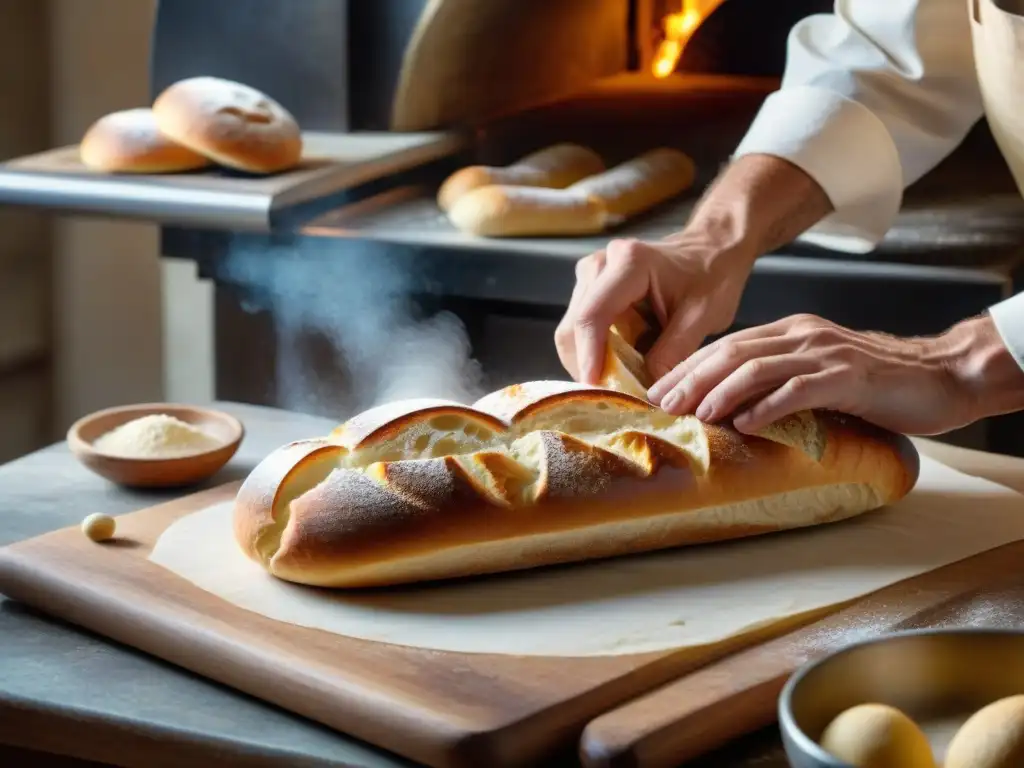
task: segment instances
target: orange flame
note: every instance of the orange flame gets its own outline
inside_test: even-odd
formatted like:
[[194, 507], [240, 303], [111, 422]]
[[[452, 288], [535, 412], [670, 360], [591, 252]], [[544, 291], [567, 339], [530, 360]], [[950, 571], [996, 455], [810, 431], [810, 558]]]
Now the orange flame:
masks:
[[683, 51], [684, 46], [703, 19], [699, 6], [699, 0], [683, 0], [681, 11], [667, 15], [663, 20], [663, 26], [664, 38], [660, 44], [654, 58], [652, 69], [655, 77], [660, 78], [668, 77], [674, 72]]

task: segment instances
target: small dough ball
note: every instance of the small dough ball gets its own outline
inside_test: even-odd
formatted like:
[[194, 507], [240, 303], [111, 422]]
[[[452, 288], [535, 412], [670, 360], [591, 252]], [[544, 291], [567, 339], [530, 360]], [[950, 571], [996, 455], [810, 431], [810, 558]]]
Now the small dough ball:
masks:
[[945, 768], [1018, 768], [1024, 765], [1024, 695], [1015, 695], [997, 701], [984, 707], [971, 716], [957, 732], [947, 748]]
[[855, 706], [838, 715], [826, 729], [821, 740], [821, 747], [834, 756], [858, 768], [937, 768], [929, 741], [917, 724], [901, 711], [891, 706], [871, 703]]
[[84, 534], [93, 541], [99, 542], [107, 540], [113, 537], [116, 529], [116, 522], [114, 518], [107, 515], [97, 513], [90, 515], [83, 520], [81, 527]]

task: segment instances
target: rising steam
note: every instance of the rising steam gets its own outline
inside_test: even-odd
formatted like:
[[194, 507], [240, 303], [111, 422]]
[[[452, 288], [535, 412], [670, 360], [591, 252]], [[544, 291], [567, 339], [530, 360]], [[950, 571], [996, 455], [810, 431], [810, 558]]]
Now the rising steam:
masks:
[[[484, 393], [483, 372], [472, 356], [467, 331], [457, 316], [445, 311], [428, 318], [417, 318], [411, 295], [421, 281], [406, 259], [390, 258], [383, 248], [345, 240], [305, 239], [293, 245], [273, 245], [239, 236], [234, 239], [224, 266], [229, 280], [260, 289], [262, 304], [272, 309], [276, 318], [277, 354], [277, 404], [286, 409], [341, 419], [366, 408], [403, 398], [434, 397], [470, 403]], [[313, 373], [312, 359], [315, 352], [321, 360], [334, 357], [335, 367], [343, 372], [342, 385]]]

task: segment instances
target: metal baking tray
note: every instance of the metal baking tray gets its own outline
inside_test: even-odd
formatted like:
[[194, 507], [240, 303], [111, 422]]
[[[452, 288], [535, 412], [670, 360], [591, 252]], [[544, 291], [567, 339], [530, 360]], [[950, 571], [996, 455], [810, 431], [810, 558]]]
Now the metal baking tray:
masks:
[[[870, 276], [956, 277], [969, 282], [993, 283], [1003, 280], [1013, 259], [1007, 253], [1024, 251], [1024, 219], [1019, 198], [992, 199], [987, 206], [907, 207], [876, 253], [862, 256], [835, 253], [800, 245], [787, 246], [782, 253], [762, 257], [755, 266], [756, 271], [809, 273], [817, 271]], [[610, 238], [639, 238], [655, 241], [680, 230], [685, 224], [697, 199], [695, 195], [683, 196], [604, 234], [584, 237], [506, 238], [479, 237], [458, 231], [437, 206], [434, 189], [423, 186], [400, 186], [312, 219], [300, 231], [307, 236], [361, 239], [426, 248], [457, 249], [574, 261], [606, 246]], [[918, 264], [913, 258], [882, 258], [886, 256], [912, 256], [918, 253], [948, 259], [947, 263]]]
[[68, 214], [86, 214], [144, 220], [164, 224], [243, 231], [269, 231], [286, 213], [306, 203], [329, 200], [334, 194], [454, 155], [465, 146], [465, 137], [456, 133], [330, 133], [306, 132], [303, 166], [290, 172], [263, 177], [241, 175], [219, 170], [165, 175], [117, 175], [92, 171], [80, 163], [77, 144], [0, 163], [0, 203], [37, 207]]

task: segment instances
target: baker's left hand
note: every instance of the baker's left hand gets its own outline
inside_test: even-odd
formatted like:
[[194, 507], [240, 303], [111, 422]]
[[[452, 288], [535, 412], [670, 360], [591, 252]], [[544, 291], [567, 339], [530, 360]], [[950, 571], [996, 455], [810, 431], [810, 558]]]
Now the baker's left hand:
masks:
[[[1024, 376], [1003, 347], [989, 316], [962, 322], [940, 336], [924, 338], [898, 338], [886, 334], [855, 332], [813, 315], [797, 315], [763, 326], [746, 329], [721, 338], [697, 351], [656, 383], [649, 392], [650, 400], [672, 414], [694, 413], [705, 422], [723, 421], [732, 415], [735, 429], [750, 434], [785, 416], [806, 409], [830, 409], [861, 417], [884, 428], [908, 434], [926, 435], [943, 433], [980, 418], [979, 401], [985, 387], [994, 383], [993, 369], [986, 361], [997, 361], [1003, 390], [1024, 383]], [[988, 376], [978, 376], [988, 364]], [[998, 359], [999, 354], [1010, 360], [1008, 364]]]

